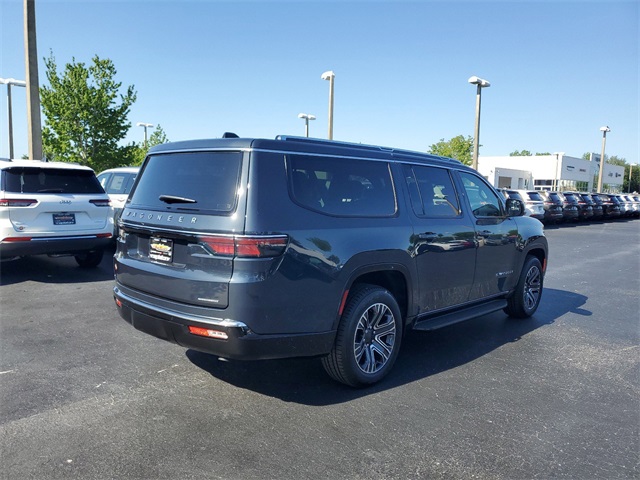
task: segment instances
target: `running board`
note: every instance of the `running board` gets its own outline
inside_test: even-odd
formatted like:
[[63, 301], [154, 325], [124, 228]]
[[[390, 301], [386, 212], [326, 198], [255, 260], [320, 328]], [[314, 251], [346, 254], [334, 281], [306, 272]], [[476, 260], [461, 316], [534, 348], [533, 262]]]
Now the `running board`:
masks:
[[412, 329], [416, 330], [427, 331], [434, 330], [471, 319], [484, 315], [489, 314], [507, 307], [507, 300], [503, 299], [499, 299], [450, 312], [436, 315], [416, 322]]

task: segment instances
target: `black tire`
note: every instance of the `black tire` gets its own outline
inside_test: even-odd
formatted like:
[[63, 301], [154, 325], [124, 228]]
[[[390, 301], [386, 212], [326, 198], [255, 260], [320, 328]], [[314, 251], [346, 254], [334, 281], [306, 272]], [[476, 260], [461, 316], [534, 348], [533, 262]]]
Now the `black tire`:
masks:
[[541, 299], [543, 288], [543, 274], [540, 261], [535, 256], [527, 256], [522, 269], [518, 283], [514, 292], [508, 300], [508, 304], [504, 311], [510, 316], [516, 318], [527, 318], [533, 315], [537, 309]]
[[104, 250], [96, 250], [77, 255], [74, 257], [76, 261], [81, 268], [93, 268], [98, 266], [102, 262]]
[[400, 308], [392, 294], [386, 289], [371, 285], [359, 285], [352, 291], [339, 324], [335, 342], [330, 354], [322, 359], [323, 365], [328, 374], [337, 381], [355, 387], [362, 387], [378, 382], [391, 370], [399, 352], [402, 334], [402, 325]]

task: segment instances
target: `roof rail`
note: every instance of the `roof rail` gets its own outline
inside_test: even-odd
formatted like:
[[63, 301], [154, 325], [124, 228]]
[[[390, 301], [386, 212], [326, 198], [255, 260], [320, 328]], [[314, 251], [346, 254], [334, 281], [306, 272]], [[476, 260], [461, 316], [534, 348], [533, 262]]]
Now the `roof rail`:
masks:
[[400, 154], [410, 156], [415, 156], [436, 158], [445, 161], [457, 163], [462, 163], [458, 160], [433, 154], [420, 152], [366, 144], [339, 141], [307, 137], [302, 137], [286, 135], [278, 135], [275, 140], [290, 141], [322, 145], [332, 145], [356, 148], [386, 152], [393, 154]]
[[12, 159], [3, 157], [0, 157], [0, 161], [12, 162]]

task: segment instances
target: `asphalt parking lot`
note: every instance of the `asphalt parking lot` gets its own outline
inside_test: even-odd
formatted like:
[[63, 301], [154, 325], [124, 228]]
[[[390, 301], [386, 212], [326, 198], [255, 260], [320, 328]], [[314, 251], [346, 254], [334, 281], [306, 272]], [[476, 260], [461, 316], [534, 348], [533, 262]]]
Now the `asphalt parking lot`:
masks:
[[119, 318], [113, 305], [111, 261], [107, 256], [97, 270], [80, 270], [72, 258], [35, 257], [1, 264], [0, 379], [0, 477], [4, 479], [178, 479], [201, 478], [240, 479], [535, 478], [610, 479], [640, 478], [640, 219], [547, 227], [550, 257], [542, 303], [534, 318], [519, 322], [497, 313], [433, 332], [416, 332], [406, 339], [393, 372], [378, 385], [357, 391], [333, 382], [325, 374], [318, 359], [253, 362], [227, 362], [141, 334]]

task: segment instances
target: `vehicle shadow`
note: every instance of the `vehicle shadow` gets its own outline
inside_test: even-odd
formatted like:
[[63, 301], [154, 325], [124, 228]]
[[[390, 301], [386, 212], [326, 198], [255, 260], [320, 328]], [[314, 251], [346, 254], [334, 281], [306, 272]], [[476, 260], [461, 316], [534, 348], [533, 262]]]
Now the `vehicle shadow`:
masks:
[[0, 286], [11, 285], [29, 281], [43, 283], [66, 283], [73, 284], [77, 283], [98, 282], [113, 279], [113, 255], [115, 251], [111, 248], [106, 248], [101, 264], [96, 268], [80, 268], [72, 256], [66, 257], [49, 257], [45, 255], [38, 255], [19, 258], [15, 260], [4, 261], [0, 263]]
[[543, 300], [535, 316], [527, 320], [511, 319], [501, 312], [495, 313], [462, 323], [431, 332], [414, 331], [405, 337], [399, 356], [393, 369], [388, 376], [379, 383], [364, 389], [354, 389], [331, 380], [317, 358], [255, 361], [230, 361], [189, 349], [185, 355], [195, 365], [220, 380], [242, 388], [290, 402], [318, 406], [337, 404], [390, 389], [435, 375], [468, 363], [506, 344], [519, 341], [522, 337], [539, 328], [550, 325], [567, 313], [589, 316], [591, 312], [581, 309], [588, 297], [568, 291], [545, 289]]

